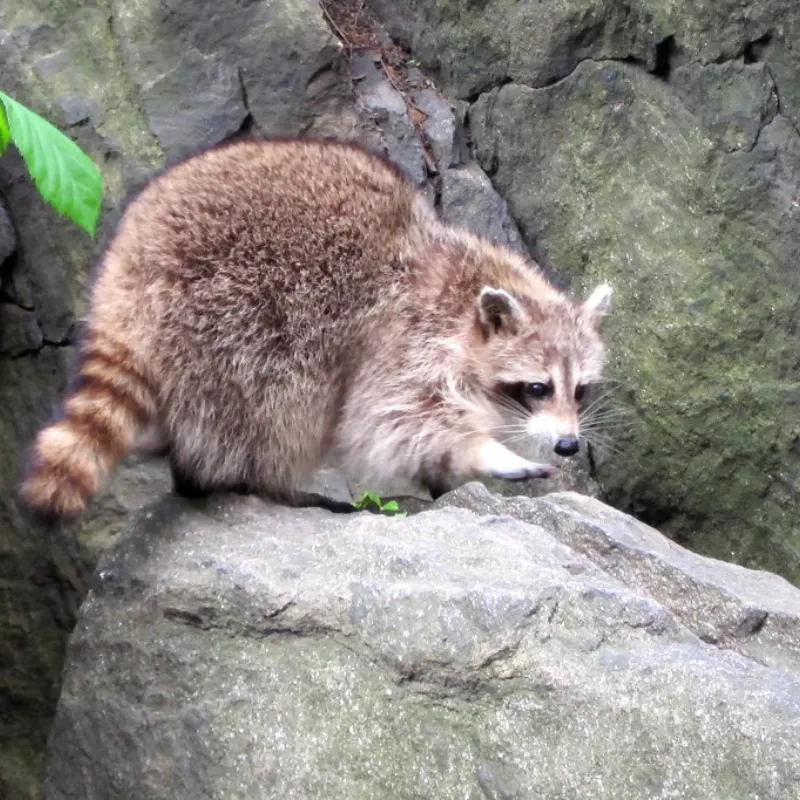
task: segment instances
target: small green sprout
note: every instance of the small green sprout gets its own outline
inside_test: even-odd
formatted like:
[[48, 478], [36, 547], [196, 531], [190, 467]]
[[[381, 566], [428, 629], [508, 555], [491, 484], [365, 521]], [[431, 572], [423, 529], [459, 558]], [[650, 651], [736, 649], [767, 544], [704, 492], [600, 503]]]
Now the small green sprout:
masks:
[[400, 517], [406, 517], [406, 512], [401, 512], [398, 502], [395, 500], [384, 502], [376, 492], [365, 492], [361, 498], [353, 504], [355, 507], [362, 510], [366, 510], [372, 507], [376, 507], [381, 512]]

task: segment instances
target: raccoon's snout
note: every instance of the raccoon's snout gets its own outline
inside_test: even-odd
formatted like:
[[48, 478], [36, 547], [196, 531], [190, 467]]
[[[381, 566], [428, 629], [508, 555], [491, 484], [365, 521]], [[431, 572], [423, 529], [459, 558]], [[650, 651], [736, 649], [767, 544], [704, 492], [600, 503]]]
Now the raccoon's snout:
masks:
[[575, 437], [564, 437], [559, 439], [558, 439], [554, 447], [556, 454], [566, 457], [576, 454], [579, 450], [579, 440]]

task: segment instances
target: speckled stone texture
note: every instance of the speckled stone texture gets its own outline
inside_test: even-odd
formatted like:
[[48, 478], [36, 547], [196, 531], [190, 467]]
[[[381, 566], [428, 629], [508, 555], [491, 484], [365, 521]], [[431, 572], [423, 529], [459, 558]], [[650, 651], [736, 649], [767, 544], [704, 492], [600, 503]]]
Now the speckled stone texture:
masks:
[[50, 741], [45, 794], [47, 800], [318, 798], [349, 800], [372, 798], [581, 798], [585, 800], [659, 800], [673, 798], [796, 800], [800, 767], [800, 658], [797, 651], [800, 593], [780, 578], [693, 556], [647, 528], [597, 502], [566, 493], [543, 499], [502, 499], [473, 483], [439, 500], [434, 508], [403, 519], [282, 508], [246, 498], [214, 498], [202, 505], [167, 498], [135, 515], [119, 543], [101, 561], [69, 646], [64, 687]]

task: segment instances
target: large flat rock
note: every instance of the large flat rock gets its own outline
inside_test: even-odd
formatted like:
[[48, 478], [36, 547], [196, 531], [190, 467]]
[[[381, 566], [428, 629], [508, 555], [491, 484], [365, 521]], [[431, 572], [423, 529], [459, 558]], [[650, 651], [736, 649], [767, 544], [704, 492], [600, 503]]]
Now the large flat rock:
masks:
[[730, 608], [756, 605], [761, 591], [773, 594], [757, 606], [798, 625], [800, 593], [775, 576], [741, 570], [732, 580], [729, 565], [699, 561], [629, 518], [573, 494], [504, 500], [473, 484], [439, 500], [436, 508], [402, 519], [287, 509], [250, 498], [215, 498], [198, 506], [169, 497], [135, 515], [122, 538], [100, 564], [70, 643], [63, 691], [50, 741], [45, 795], [48, 799], [181, 798], [531, 798], [538, 797], [625, 798], [794, 799], [800, 770], [800, 656], [788, 646], [773, 658], [766, 648], [747, 656], [722, 636], [713, 644], [696, 623], [723, 593]]

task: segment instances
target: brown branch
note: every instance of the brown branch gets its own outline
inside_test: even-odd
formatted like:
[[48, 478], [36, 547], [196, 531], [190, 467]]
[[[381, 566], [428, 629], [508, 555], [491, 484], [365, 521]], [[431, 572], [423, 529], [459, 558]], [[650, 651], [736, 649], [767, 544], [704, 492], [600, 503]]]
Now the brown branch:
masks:
[[353, 46], [345, 34], [330, 14], [326, 6], [326, 2], [321, 2], [320, 5], [324, 16], [333, 29], [343, 43], [348, 49], [350, 55], [352, 56]]

